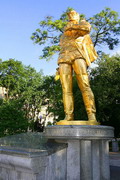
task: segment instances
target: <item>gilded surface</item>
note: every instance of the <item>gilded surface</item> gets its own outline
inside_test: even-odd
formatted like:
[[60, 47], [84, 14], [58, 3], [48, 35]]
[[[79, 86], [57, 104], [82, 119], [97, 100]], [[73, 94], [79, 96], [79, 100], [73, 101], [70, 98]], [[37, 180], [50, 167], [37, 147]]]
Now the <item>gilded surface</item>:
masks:
[[[65, 27], [63, 35], [61, 36], [60, 43], [61, 49], [58, 60], [60, 77], [63, 93], [63, 100], [65, 115], [65, 119], [57, 123], [57, 124], [62, 125], [68, 125], [73, 124], [71, 125], [77, 124], [75, 125], [84, 124], [94, 125], [98, 124], [95, 116], [96, 110], [94, 100], [94, 96], [92, 91], [90, 87], [89, 80], [87, 72], [87, 68], [98, 56], [95, 50], [91, 39], [89, 35], [91, 29], [91, 25], [85, 20], [80, 21], [79, 23], [79, 14], [75, 11], [71, 11], [68, 13], [69, 21], [66, 27]], [[74, 104], [72, 86], [72, 77], [73, 71], [75, 72], [79, 88], [80, 88], [87, 113], [88, 117], [88, 122], [84, 121], [74, 121]]]

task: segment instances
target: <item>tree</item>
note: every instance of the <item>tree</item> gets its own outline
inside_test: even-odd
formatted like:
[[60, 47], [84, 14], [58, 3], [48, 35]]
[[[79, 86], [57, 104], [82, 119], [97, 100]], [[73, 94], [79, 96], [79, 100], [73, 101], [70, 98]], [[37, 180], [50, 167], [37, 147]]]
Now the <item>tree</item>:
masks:
[[45, 77], [44, 78], [43, 85], [41, 87], [44, 92], [45, 92], [43, 96], [43, 105], [46, 105], [47, 107], [46, 112], [46, 116], [50, 114], [51, 112], [54, 118], [54, 121], [63, 119], [64, 117], [64, 113], [62, 99], [62, 91], [60, 81], [56, 81], [54, 80], [54, 76], [47, 76]]
[[[24, 66], [20, 61], [16, 61], [13, 59], [9, 59], [9, 60], [1, 62], [0, 63], [0, 86], [5, 87], [7, 90], [6, 105], [5, 103], [1, 104], [2, 113], [5, 114], [6, 108], [10, 109], [11, 107], [11, 114], [10, 118], [12, 118], [13, 115], [13, 120], [15, 119], [14, 116], [15, 116], [14, 111], [15, 109], [17, 115], [18, 114], [20, 113], [17, 113], [19, 111], [24, 114], [24, 120], [25, 118], [28, 122], [29, 120], [29, 125], [30, 127], [30, 122], [33, 126], [35, 120], [39, 119], [39, 113], [41, 110], [41, 105], [43, 102], [42, 97], [44, 92], [43, 91], [39, 91], [41, 84], [42, 86], [43, 77], [42, 72], [35, 72], [37, 71], [33, 68], [29, 66]], [[4, 117], [1, 117], [1, 123], [5, 122], [4, 121]], [[13, 109], [13, 107], [14, 101], [18, 101], [18, 105], [17, 102], [14, 107]], [[21, 108], [17, 108], [19, 107], [20, 104], [21, 106]], [[8, 117], [8, 121], [10, 120]], [[21, 122], [22, 124], [22, 119]]]
[[0, 137], [8, 135], [12, 135], [18, 133], [26, 132], [28, 128], [29, 125], [28, 120], [27, 118], [26, 120], [25, 113], [22, 109], [23, 104], [18, 100], [10, 100], [9, 102], [7, 101], [3, 101], [0, 105]]
[[102, 123], [100, 124], [110, 125], [114, 127], [115, 129], [115, 135], [117, 138], [120, 134], [120, 116], [119, 112], [120, 106], [119, 102], [120, 100], [120, 83], [119, 79], [120, 75], [120, 56], [118, 55], [110, 57], [109, 55], [103, 54], [100, 61], [98, 63], [98, 67], [97, 67], [91, 71], [91, 83], [92, 87], [95, 97], [96, 101], [97, 113], [97, 119]]
[[120, 35], [120, 19], [118, 19], [119, 16], [117, 12], [110, 9], [110, 8], [106, 8], [99, 13], [95, 15], [91, 18], [89, 20], [90, 24], [92, 24], [93, 32], [92, 30], [91, 36], [95, 46], [107, 45], [111, 50], [114, 49], [114, 46], [118, 45], [119, 41], [118, 35]]
[[25, 74], [24, 67], [20, 61], [15, 61], [14, 59], [10, 59], [6, 61], [0, 61], [0, 86], [5, 87], [7, 91], [7, 98], [8, 100], [10, 96], [12, 97], [19, 96], [19, 94], [21, 91], [23, 85], [24, 79]]
[[40, 87], [42, 86], [43, 81], [43, 77], [42, 72], [36, 72], [36, 70], [35, 69], [30, 67], [30, 66], [26, 67], [25, 68], [25, 76], [24, 87], [22, 89], [21, 96], [22, 100], [24, 103], [24, 109], [26, 113], [27, 118], [32, 121], [40, 119], [39, 118], [39, 114], [41, 110], [41, 106], [43, 102], [43, 100], [42, 98], [44, 93]]
[[[118, 19], [118, 14], [117, 12], [112, 10], [109, 8], [105, 8], [104, 10], [90, 18], [87, 18], [87, 19], [91, 24], [93, 29], [91, 33], [91, 36], [95, 47], [96, 46], [106, 45], [110, 48], [108, 49], [113, 49], [119, 42], [118, 35], [120, 35], [120, 19]], [[40, 27], [41, 28], [36, 29], [36, 31], [32, 34], [31, 38], [34, 42], [35, 43], [40, 45], [44, 45], [43, 52], [43, 53], [40, 57], [41, 59], [45, 59], [47, 60], [51, 59], [52, 56], [60, 50], [59, 41], [61, 35], [66, 24], [68, 19], [67, 16], [67, 12], [71, 10], [73, 8], [68, 8], [60, 17], [59, 19], [55, 20], [54, 20], [52, 16], [47, 16], [44, 20], [39, 23]], [[82, 14], [81, 14], [80, 17], [81, 19], [86, 16]]]

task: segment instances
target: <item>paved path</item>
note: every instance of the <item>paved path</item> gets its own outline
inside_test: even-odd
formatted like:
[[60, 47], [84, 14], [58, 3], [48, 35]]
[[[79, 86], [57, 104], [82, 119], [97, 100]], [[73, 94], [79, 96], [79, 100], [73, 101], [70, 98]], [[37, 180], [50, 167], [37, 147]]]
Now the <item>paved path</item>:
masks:
[[110, 180], [120, 180], [120, 152], [116, 153], [118, 152], [110, 152], [110, 178], [111, 176]]
[[120, 152], [110, 152], [110, 164], [111, 166], [115, 166], [120, 167]]

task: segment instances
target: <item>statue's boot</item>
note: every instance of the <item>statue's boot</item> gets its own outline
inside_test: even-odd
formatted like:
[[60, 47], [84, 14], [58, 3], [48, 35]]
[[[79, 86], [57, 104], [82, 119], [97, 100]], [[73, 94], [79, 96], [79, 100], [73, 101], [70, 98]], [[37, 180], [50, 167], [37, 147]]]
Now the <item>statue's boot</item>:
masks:
[[66, 114], [65, 119], [63, 120], [69, 121], [73, 121], [74, 119], [74, 118], [73, 114]]
[[92, 113], [88, 114], [88, 119], [89, 121], [93, 120], [96, 121], [96, 118], [95, 113]]
[[95, 102], [94, 101], [94, 96], [91, 90], [88, 91], [90, 92], [86, 91], [85, 91], [82, 93], [85, 106], [88, 117], [88, 121], [92, 121], [97, 122], [95, 114], [96, 114]]

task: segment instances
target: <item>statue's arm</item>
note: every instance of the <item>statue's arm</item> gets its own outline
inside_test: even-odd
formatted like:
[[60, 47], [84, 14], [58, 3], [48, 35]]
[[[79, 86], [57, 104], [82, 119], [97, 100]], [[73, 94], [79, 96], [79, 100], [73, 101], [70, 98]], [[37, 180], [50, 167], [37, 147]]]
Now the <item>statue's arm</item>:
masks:
[[91, 27], [91, 25], [87, 22], [85, 21], [83, 22], [83, 21], [79, 23], [81, 24], [71, 24], [67, 23], [69, 24], [65, 27], [64, 31], [66, 32], [67, 31], [72, 31], [83, 32], [83, 31], [87, 33], [88, 35], [90, 33]]

